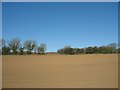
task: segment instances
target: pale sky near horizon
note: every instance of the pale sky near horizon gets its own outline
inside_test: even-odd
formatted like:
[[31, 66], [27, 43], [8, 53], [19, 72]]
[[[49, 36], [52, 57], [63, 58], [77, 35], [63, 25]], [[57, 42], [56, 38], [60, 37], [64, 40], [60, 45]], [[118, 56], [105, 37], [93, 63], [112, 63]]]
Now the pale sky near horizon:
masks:
[[115, 42], [118, 42], [118, 3], [116, 2], [83, 2], [76, 3], [74, 2], [65, 2], [57, 3], [51, 2], [47, 3], [39, 2], [34, 3], [32, 2], [28, 2], [14, 3], [4, 2], [2, 5], [2, 20], [3, 18], [2, 24], [3, 24], [2, 28], [3, 37], [5, 40], [9, 40], [13, 38], [20, 38], [21, 42], [23, 42], [28, 39], [35, 40], [39, 43], [37, 44], [45, 43], [47, 46], [47, 51], [56, 51], [61, 48], [65, 46], [78, 47], [78, 48], [82, 47], [93, 46], [99, 46], [104, 45]]

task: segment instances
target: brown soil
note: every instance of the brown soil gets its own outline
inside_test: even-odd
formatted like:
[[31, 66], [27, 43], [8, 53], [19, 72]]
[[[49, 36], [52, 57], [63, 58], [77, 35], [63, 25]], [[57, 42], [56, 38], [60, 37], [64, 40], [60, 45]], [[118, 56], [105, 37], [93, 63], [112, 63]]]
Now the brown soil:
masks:
[[116, 54], [105, 54], [107, 55], [101, 54], [102, 55], [95, 54], [97, 55], [94, 54], [90, 55], [27, 55], [19, 56], [11, 55], [3, 56], [2, 58], [2, 62], [3, 68], [2, 66], [3, 72], [2, 70], [3, 80], [3, 88], [117, 88], [118, 86], [118, 55]]

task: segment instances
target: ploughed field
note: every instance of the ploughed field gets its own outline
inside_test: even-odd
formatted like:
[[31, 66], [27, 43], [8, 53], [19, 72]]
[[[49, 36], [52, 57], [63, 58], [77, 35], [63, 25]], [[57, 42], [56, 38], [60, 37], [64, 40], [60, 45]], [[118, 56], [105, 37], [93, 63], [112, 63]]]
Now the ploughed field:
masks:
[[2, 70], [3, 79], [2, 84], [3, 88], [117, 88], [118, 86], [118, 55], [116, 54], [91, 54], [86, 55], [20, 55], [7, 55], [2, 57]]

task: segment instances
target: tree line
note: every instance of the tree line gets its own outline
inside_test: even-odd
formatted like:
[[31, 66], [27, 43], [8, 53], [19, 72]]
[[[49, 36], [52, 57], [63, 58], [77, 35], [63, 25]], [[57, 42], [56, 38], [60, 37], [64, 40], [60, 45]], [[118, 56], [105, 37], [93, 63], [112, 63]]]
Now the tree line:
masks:
[[[46, 44], [43, 43], [39, 45], [37, 43], [35, 40], [27, 40], [22, 44], [19, 38], [15, 38], [11, 39], [12, 40], [6, 42], [4, 39], [1, 39], [0, 42], [0, 54], [5, 55], [18, 55], [33, 54], [38, 54], [42, 55], [46, 54]], [[102, 46], [91, 46], [83, 48], [73, 48], [69, 46], [65, 46], [64, 48], [58, 49], [56, 53], [61, 54], [73, 55], [76, 54], [109, 54], [116, 53], [120, 53], [120, 49], [117, 45], [116, 43], [110, 43], [110, 44]]]
[[91, 46], [84, 48], [72, 48], [69, 46], [67, 46], [63, 48], [58, 50], [57, 53], [62, 54], [72, 55], [77, 54], [107, 54], [120, 53], [120, 48], [118, 48], [116, 43], [113, 43], [109, 44], [105, 46], [98, 46], [100, 47], [96, 46]]
[[0, 40], [1, 44], [0, 42], [0, 54], [5, 55], [9, 55], [13, 54], [16, 55], [31, 54], [42, 54], [42, 55], [46, 53], [46, 44], [43, 43], [38, 46], [36, 41], [34, 40], [26, 40], [23, 44], [22, 46], [22, 44], [20, 40], [21, 39], [15, 38], [11, 39], [11, 40], [7, 42], [3, 39]]

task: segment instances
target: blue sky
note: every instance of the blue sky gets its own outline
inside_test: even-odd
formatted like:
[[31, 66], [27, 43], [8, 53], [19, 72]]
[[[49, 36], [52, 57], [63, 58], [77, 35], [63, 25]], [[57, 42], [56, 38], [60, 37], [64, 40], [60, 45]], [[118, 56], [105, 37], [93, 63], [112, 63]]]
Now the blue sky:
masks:
[[44, 42], [47, 46], [47, 51], [56, 51], [60, 48], [64, 47], [65, 46], [78, 47], [78, 48], [90, 46], [99, 46], [107, 44], [114, 42], [118, 42], [118, 7], [116, 2], [109, 2], [97, 3], [89, 2], [85, 3], [81, 2], [77, 3], [72, 2], [56, 3], [52, 2], [46, 3], [41, 2], [37, 3], [29, 2], [24, 2], [19, 3], [5, 3], [1, 4], [3, 5], [2, 9], [3, 9], [2, 13], [2, 17], [3, 21], [2, 20], [3, 27], [2, 31], [4, 40], [9, 40], [13, 38], [19, 38], [23, 42], [30, 39], [32, 40], [36, 40], [38, 43], [38, 45]]

